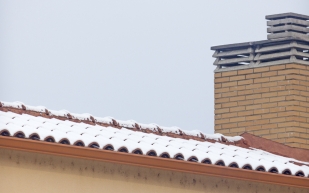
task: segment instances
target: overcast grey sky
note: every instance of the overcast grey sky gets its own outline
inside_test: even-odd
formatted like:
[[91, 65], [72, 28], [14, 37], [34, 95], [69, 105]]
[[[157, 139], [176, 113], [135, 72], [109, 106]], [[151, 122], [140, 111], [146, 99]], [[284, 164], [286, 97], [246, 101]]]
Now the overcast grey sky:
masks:
[[309, 0], [266, 0], [250, 1], [246, 0], [186, 1], [175, 0], [171, 1], [148, 1], [144, 0], [138, 1], [46, 1], [42, 0], [28, 1], [0, 0], [0, 100], [12, 102], [21, 101], [29, 105], [42, 105], [54, 110], [66, 109], [75, 113], [89, 113], [96, 116], [111, 116], [121, 120], [132, 119], [142, 123], [155, 123], [165, 126], [176, 126], [189, 130], [198, 129], [208, 133], [214, 133], [213, 60], [210, 46], [266, 39], [266, 24], [265, 15], [287, 12], [294, 12], [309, 15]]

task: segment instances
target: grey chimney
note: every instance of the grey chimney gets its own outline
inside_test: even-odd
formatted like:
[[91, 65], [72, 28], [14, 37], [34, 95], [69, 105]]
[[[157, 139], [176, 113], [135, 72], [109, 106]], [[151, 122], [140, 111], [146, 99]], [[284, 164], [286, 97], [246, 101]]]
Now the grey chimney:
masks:
[[269, 28], [267, 28], [267, 32], [269, 33], [267, 37], [270, 40], [289, 37], [296, 37], [301, 38], [307, 40], [309, 40], [309, 34], [308, 36], [309, 30], [309, 16], [293, 13], [284, 13], [282, 14], [278, 14], [270, 15], [266, 16], [267, 22], [267, 26], [269, 26]]

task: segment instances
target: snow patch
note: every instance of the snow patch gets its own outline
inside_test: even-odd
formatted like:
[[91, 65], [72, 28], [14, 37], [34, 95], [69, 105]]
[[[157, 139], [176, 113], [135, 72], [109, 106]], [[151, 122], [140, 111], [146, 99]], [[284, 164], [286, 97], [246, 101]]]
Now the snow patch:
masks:
[[11, 107], [15, 108], [22, 109], [22, 105], [25, 105], [23, 103], [18, 101], [14, 102], [9, 102], [1, 101], [1, 105], [4, 107]]
[[104, 118], [100, 117], [94, 117], [95, 121], [101, 123], [108, 124], [112, 124], [113, 123], [113, 119], [115, 118], [109, 116], [107, 117], [102, 117]]
[[70, 112], [66, 110], [58, 110], [60, 111], [52, 110], [48, 110], [50, 114], [51, 115], [63, 117], [69, 117], [67, 116]]

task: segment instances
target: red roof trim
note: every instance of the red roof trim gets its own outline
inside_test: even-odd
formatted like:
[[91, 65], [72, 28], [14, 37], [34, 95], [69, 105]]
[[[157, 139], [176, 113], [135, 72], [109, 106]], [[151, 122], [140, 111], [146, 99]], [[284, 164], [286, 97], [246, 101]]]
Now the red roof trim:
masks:
[[309, 162], [309, 150], [307, 149], [291, 147], [274, 141], [257, 136], [253, 135], [249, 133], [243, 133], [241, 136], [246, 140], [249, 146], [255, 148], [264, 150], [271, 153], [283, 156], [288, 157], [307, 162]]
[[224, 167], [212, 165], [182, 161], [170, 159], [166, 159], [157, 157], [123, 153], [119, 152], [107, 151], [75, 146], [63, 145], [64, 144], [53, 143], [24, 139], [0, 136], [0, 147], [5, 148], [53, 155], [71, 157], [82, 159], [86, 159], [102, 161], [139, 166], [153, 168], [198, 174], [202, 175], [206, 175], [243, 180], [259, 182], [273, 184], [304, 188], [309, 188], [309, 180], [308, 178], [275, 174], [250, 170], [246, 170], [235, 168]]

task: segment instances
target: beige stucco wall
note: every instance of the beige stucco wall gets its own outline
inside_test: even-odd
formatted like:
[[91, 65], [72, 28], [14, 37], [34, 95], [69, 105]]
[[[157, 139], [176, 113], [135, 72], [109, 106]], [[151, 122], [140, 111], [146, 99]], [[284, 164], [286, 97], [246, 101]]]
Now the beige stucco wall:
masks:
[[77, 159], [17, 151], [14, 150], [0, 149], [0, 193], [23, 192], [23, 193], [32, 192], [30, 193], [42, 192], [46, 193], [51, 192], [72, 192], [77, 193], [81, 192], [85, 193], [98, 192], [116, 192], [155, 193], [159, 192], [182, 193], [198, 192], [217, 193], [227, 192], [232, 193], [236, 192], [239, 193], [243, 192], [250, 193], [274, 192], [287, 193], [309, 193], [309, 189], [304, 189], [292, 188], [274, 185], [268, 185], [257, 183], [199, 175], [168, 171], [117, 164], [95, 161]]

